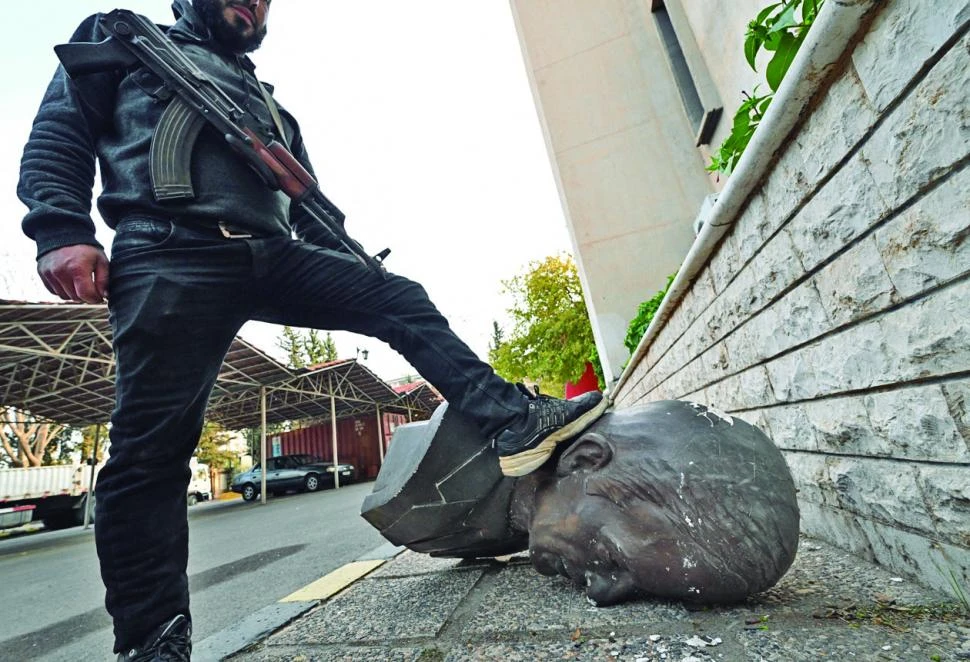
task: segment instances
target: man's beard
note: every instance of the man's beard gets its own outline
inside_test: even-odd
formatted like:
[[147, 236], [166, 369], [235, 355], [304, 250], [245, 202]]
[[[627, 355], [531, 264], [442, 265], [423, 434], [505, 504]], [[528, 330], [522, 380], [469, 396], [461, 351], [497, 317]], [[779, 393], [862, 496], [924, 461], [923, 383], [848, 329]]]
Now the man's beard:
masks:
[[[193, 0], [193, 4], [206, 26], [217, 41], [229, 51], [235, 53], [246, 53], [254, 51], [259, 48], [267, 32], [265, 24], [249, 36], [245, 36], [233, 25], [226, 20], [223, 14], [225, 8], [220, 0]], [[244, 3], [230, 0], [226, 3], [226, 7]]]

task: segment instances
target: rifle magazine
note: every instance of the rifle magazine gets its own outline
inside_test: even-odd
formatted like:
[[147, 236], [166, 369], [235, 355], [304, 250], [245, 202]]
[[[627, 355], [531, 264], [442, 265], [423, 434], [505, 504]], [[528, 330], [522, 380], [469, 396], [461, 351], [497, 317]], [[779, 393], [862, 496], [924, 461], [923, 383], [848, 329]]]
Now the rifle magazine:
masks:
[[154, 132], [150, 150], [150, 169], [154, 195], [157, 201], [161, 201], [193, 198], [195, 195], [191, 180], [191, 160], [193, 148], [199, 133], [206, 122], [203, 116], [180, 97], [176, 97], [170, 103], [164, 112]]

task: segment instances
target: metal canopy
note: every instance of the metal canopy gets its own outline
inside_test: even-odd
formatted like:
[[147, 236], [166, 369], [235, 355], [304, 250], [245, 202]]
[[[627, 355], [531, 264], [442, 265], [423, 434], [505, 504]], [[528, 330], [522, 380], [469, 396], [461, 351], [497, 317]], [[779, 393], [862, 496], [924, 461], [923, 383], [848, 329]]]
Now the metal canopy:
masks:
[[[76, 426], [108, 421], [114, 405], [114, 363], [107, 309], [105, 305], [30, 303], [0, 300], [0, 405], [24, 409], [41, 418]], [[334, 410], [338, 419], [377, 411], [430, 413], [434, 407], [428, 400], [401, 395], [354, 359], [338, 361], [308, 370], [293, 371], [237, 336], [229, 349], [209, 402], [207, 417], [231, 430], [260, 425], [260, 391], [264, 388], [267, 395], [267, 422], [313, 418], [329, 419]]]
[[413, 412], [425, 412], [432, 413], [443, 400], [443, 398], [437, 390], [427, 382], [416, 382], [395, 387], [394, 389], [401, 397], [410, 409], [409, 414]]
[[[352, 358], [333, 362], [299, 372], [289, 378], [266, 384], [267, 424], [290, 420], [331, 419], [331, 396], [335, 399], [336, 419], [341, 419], [379, 411], [407, 413], [409, 409], [430, 413], [433, 409], [421, 403], [413, 403], [401, 397], [386, 383]], [[209, 403], [208, 417], [229, 429], [255, 427], [260, 424], [260, 391], [258, 386], [214, 394]]]

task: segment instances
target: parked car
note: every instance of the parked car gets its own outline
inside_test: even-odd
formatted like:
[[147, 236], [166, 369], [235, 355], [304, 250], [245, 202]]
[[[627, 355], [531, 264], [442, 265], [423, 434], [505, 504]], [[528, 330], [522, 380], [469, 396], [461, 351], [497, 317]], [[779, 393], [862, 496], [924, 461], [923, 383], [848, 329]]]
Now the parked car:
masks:
[[[274, 457], [267, 460], [266, 489], [271, 494], [277, 494], [292, 490], [314, 492], [320, 489], [334, 486], [334, 467], [332, 463], [322, 458], [307, 454], [294, 454]], [[234, 477], [230, 486], [231, 490], [241, 494], [246, 501], [253, 501], [258, 497], [261, 487], [261, 467], [258, 463], [251, 470], [239, 474]], [[356, 468], [352, 464], [342, 463], [338, 465], [340, 484], [348, 484], [355, 481], [357, 476]]]

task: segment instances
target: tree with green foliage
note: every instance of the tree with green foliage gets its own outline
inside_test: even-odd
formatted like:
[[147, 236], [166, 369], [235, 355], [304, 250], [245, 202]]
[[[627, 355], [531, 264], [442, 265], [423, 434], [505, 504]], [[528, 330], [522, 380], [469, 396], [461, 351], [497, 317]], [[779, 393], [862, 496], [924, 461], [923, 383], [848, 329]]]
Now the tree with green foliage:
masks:
[[195, 455], [200, 463], [208, 465], [212, 484], [216, 485], [215, 475], [219, 471], [231, 468], [238, 467], [240, 463], [238, 454], [234, 452], [227, 447], [231, 440], [231, 435], [217, 423], [205, 421]]
[[497, 350], [502, 344], [504, 340], [504, 332], [498, 322], [493, 320], [493, 327], [492, 338], [489, 345], [489, 351], [490, 353]]
[[321, 338], [319, 331], [314, 329], [296, 329], [284, 325], [281, 335], [277, 340], [277, 345], [287, 354], [288, 364], [290, 368], [302, 368], [332, 361], [337, 360], [338, 356], [336, 345], [330, 333]]
[[[566, 382], [578, 380], [584, 372], [586, 364], [594, 356], [595, 346], [592, 330], [576, 266], [571, 256], [559, 255], [531, 262], [526, 272], [503, 283], [505, 293], [512, 296], [512, 306], [507, 312], [511, 318], [513, 327], [507, 339], [497, 323], [493, 323], [493, 337], [488, 359], [499, 375], [511, 381], [527, 380], [538, 383], [543, 392], [556, 396], [563, 395]], [[593, 364], [602, 383], [598, 360]]]
[[102, 462], [105, 458], [105, 450], [109, 443], [108, 434], [108, 428], [106, 424], [84, 426], [81, 430], [81, 441], [79, 445], [75, 450], [79, 451], [82, 461], [87, 461], [91, 456], [95, 446], [95, 441], [97, 441], [97, 448], [96, 463]]

